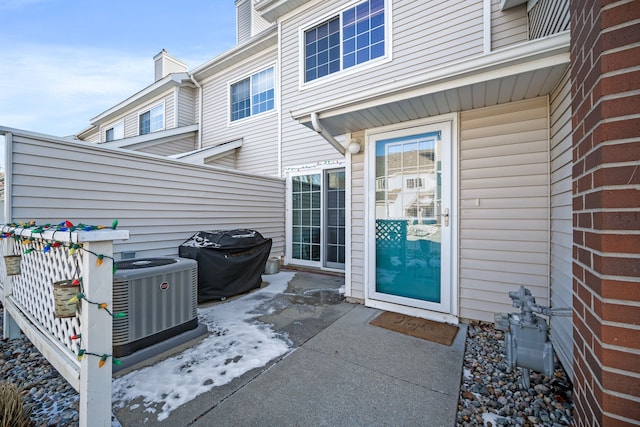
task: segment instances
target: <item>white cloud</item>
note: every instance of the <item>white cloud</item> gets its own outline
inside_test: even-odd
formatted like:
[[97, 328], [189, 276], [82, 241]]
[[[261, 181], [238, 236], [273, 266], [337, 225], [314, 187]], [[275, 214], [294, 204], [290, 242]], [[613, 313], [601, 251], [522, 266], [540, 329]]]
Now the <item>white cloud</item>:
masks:
[[151, 57], [145, 57], [104, 49], [69, 47], [41, 44], [17, 44], [3, 50], [0, 65], [0, 125], [61, 136], [74, 134], [88, 126], [90, 119], [153, 83], [153, 62]]

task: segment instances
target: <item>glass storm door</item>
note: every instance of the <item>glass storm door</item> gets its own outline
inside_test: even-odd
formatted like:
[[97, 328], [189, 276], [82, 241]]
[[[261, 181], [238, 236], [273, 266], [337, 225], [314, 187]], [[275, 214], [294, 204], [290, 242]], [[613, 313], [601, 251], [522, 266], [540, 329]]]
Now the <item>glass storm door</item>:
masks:
[[403, 136], [401, 131], [378, 135], [374, 140], [375, 154], [375, 283], [372, 298], [387, 302], [402, 304], [407, 306], [447, 312], [451, 286], [449, 272], [450, 258], [447, 254], [450, 249], [450, 220], [449, 216], [450, 190], [449, 156], [443, 151], [443, 147], [449, 147], [449, 141], [443, 140], [443, 132], [439, 130]]

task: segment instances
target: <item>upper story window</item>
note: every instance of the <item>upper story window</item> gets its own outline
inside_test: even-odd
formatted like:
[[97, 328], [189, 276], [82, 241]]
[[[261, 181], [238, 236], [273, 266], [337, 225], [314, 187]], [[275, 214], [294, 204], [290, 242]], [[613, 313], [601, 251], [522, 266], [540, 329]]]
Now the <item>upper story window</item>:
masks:
[[253, 74], [249, 77], [232, 84], [230, 89], [231, 93], [231, 121], [235, 121], [275, 109], [274, 67], [269, 68]]
[[385, 55], [385, 25], [384, 0], [367, 0], [352, 7], [316, 26], [305, 31], [304, 35], [305, 51], [305, 83], [327, 75], [371, 60]]
[[164, 128], [164, 104], [160, 104], [144, 112], [139, 115], [139, 134], [142, 135], [161, 130]]
[[112, 126], [112, 127], [107, 129], [105, 132], [105, 138], [106, 142], [112, 141], [124, 138], [124, 123], [125, 122], [121, 121]]

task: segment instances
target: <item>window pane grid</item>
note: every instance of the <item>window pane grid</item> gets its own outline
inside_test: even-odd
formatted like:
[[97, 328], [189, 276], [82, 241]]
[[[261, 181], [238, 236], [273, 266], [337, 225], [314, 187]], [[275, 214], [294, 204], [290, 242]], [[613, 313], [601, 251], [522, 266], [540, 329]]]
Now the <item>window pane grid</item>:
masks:
[[140, 115], [139, 120], [139, 134], [142, 135], [150, 133], [150, 112], [148, 111]]
[[384, 4], [383, 0], [370, 0], [354, 7], [348, 10], [343, 13], [343, 67], [347, 68], [371, 60], [384, 55]]
[[250, 116], [250, 102], [249, 98], [250, 84], [250, 79], [247, 78], [231, 86], [231, 100], [232, 120], [238, 120]]
[[305, 32], [305, 58], [306, 70], [305, 81], [310, 81], [340, 70], [340, 31], [339, 18], [336, 17]]
[[320, 261], [321, 229], [321, 198], [320, 175], [316, 174], [292, 177], [292, 197], [293, 201], [292, 212], [292, 221], [293, 225], [292, 236], [292, 257], [296, 259], [312, 261]]
[[384, 35], [384, 0], [368, 0], [346, 10], [337, 16], [305, 32], [305, 83], [367, 61], [383, 56], [385, 52]]
[[254, 115], [275, 109], [274, 69], [272, 67], [254, 74], [248, 78], [231, 85], [231, 121], [242, 119]]
[[158, 105], [150, 110], [150, 131], [153, 132], [163, 129], [163, 111], [164, 105]]

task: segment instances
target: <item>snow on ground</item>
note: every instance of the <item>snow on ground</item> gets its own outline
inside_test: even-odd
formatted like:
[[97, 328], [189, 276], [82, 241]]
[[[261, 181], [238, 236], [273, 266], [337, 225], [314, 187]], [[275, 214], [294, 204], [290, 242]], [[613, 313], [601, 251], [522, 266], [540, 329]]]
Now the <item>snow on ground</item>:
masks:
[[271, 360], [287, 353], [291, 349], [290, 344], [272, 330], [270, 326], [253, 320], [257, 316], [268, 313], [265, 304], [275, 296], [285, 291], [288, 283], [296, 273], [281, 272], [267, 277], [268, 286], [236, 299], [204, 308], [198, 310], [199, 322], [206, 325], [211, 334], [195, 346], [181, 353], [149, 367], [134, 371], [113, 380], [112, 386], [114, 407], [124, 407], [134, 400], [141, 398], [146, 412], [152, 414], [157, 413], [157, 421], [165, 420], [173, 410], [215, 387], [223, 385], [255, 368], [264, 366]]

